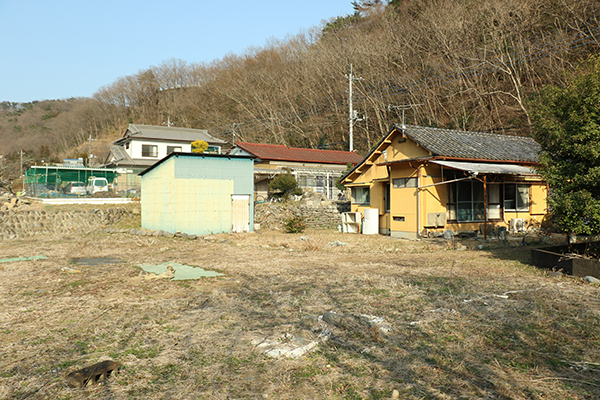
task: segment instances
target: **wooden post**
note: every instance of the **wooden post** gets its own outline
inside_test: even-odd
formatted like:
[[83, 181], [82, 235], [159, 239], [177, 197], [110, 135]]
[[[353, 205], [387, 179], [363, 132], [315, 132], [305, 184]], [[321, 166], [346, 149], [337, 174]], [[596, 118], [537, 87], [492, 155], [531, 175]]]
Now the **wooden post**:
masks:
[[483, 181], [484, 201], [484, 241], [488, 240], [487, 239], [487, 221], [488, 217], [487, 212], [487, 175], [483, 175]]

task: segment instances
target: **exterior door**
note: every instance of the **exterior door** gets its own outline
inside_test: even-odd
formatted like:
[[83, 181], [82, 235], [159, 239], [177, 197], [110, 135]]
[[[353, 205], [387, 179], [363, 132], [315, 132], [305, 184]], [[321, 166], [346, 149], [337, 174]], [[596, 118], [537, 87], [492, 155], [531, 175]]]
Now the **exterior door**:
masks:
[[232, 231], [237, 233], [248, 232], [250, 224], [249, 217], [250, 219], [250, 195], [232, 195]]

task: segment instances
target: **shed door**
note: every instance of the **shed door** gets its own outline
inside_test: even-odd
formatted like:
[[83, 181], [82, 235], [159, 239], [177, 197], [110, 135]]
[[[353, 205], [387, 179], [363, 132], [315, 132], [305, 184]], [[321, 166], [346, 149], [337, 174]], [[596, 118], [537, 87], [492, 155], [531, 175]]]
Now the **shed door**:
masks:
[[249, 218], [250, 214], [250, 202], [249, 204], [250, 195], [232, 195], [232, 231], [238, 233], [244, 232], [248, 232], [250, 224]]

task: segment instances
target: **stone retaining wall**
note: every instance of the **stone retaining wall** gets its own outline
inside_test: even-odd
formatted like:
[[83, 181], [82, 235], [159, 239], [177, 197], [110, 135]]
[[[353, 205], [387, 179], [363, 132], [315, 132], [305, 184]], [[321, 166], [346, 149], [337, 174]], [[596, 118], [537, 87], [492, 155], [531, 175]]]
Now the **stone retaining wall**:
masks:
[[115, 224], [124, 218], [129, 216], [129, 212], [123, 208], [112, 208], [103, 210], [95, 209], [83, 211], [64, 211], [60, 210], [54, 211], [13, 210], [7, 211], [0, 211], [0, 239], [12, 239], [30, 237], [41, 235], [66, 234], [84, 234], [103, 226]]
[[[2, 195], [0, 199], [0, 240], [23, 238], [45, 235], [55, 235], [84, 234], [94, 231], [104, 227], [109, 227], [127, 217], [131, 216], [129, 211], [122, 207], [106, 209], [74, 210], [56, 210], [48, 211], [31, 209], [27, 200], [18, 199], [14, 196]], [[262, 229], [285, 230], [285, 220], [299, 216], [304, 217], [307, 227], [315, 229], [336, 229], [341, 223], [341, 213], [350, 211], [350, 202], [328, 201], [318, 194], [304, 195], [301, 200], [281, 203], [264, 203], [255, 205], [255, 222]]]
[[350, 202], [330, 202], [324, 201], [308, 202], [300, 201], [298, 202], [270, 203], [263, 203], [255, 205], [255, 223], [259, 224], [260, 229], [269, 229], [284, 230], [285, 221], [291, 218], [298, 216], [304, 217], [307, 227], [315, 229], [336, 229], [341, 223], [341, 213], [350, 211]]

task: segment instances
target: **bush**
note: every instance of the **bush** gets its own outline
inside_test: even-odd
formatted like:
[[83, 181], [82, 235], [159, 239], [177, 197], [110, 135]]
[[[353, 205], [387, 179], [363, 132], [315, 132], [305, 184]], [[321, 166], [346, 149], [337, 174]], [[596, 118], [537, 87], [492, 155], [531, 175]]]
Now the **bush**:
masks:
[[280, 195], [284, 200], [288, 200], [290, 195], [302, 195], [302, 189], [298, 187], [298, 184], [294, 176], [288, 170], [286, 174], [282, 174], [278, 175], [271, 181], [270, 186], [271, 190], [277, 191], [281, 193]]
[[191, 143], [193, 153], [203, 153], [207, 150], [209, 146], [207, 142], [202, 140], [197, 140]]
[[300, 216], [296, 216], [288, 219], [284, 221], [286, 233], [302, 233], [307, 228], [304, 217]]

